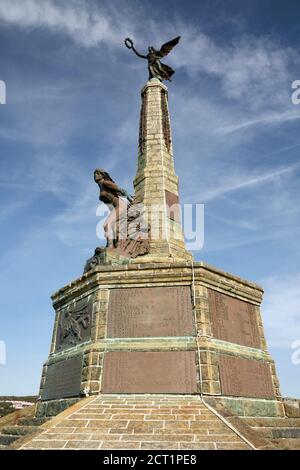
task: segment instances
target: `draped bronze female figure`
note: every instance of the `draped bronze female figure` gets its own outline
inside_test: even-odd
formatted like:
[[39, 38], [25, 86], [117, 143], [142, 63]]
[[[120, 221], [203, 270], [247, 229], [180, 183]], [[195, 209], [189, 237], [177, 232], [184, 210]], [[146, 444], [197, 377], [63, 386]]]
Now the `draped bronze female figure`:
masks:
[[106, 204], [110, 211], [110, 213], [104, 224], [104, 230], [108, 248], [112, 248], [117, 246], [119, 239], [119, 224], [120, 216], [127, 211], [127, 205], [123, 198], [126, 198], [129, 203], [132, 203], [133, 197], [125, 190], [117, 185], [106, 171], [102, 169], [96, 169], [94, 173], [94, 179], [100, 189], [99, 199]]

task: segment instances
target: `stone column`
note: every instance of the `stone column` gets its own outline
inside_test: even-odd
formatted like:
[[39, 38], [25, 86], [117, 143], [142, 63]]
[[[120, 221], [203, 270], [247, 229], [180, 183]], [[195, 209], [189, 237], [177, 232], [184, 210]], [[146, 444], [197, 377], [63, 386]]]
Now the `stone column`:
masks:
[[179, 204], [178, 191], [178, 178], [175, 173], [171, 133], [170, 118], [168, 108], [168, 98], [167, 87], [157, 79], [152, 79], [142, 88], [142, 102], [140, 120], [137, 175], [134, 180], [135, 196], [135, 203], [142, 203], [146, 210], [150, 231], [150, 251], [148, 255], [139, 256], [135, 262], [192, 260], [192, 255], [185, 249], [180, 210], [175, 205]]

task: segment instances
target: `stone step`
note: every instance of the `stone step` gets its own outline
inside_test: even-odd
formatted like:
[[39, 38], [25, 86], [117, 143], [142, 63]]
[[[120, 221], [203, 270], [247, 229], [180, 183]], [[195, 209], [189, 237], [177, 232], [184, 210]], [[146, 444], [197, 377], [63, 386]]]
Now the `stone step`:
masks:
[[279, 418], [272, 417], [268, 418], [262, 417], [257, 417], [253, 418], [243, 417], [242, 420], [244, 421], [250, 426], [255, 428], [260, 427], [271, 427], [275, 428], [280, 427], [299, 427], [300, 429], [300, 418], [285, 418], [287, 417]]
[[37, 427], [35, 426], [21, 426], [15, 425], [17, 426], [7, 426], [1, 430], [2, 434], [9, 435], [17, 436], [18, 437], [33, 433], [37, 431]]
[[11, 444], [16, 441], [19, 437], [20, 436], [4, 434], [0, 434], [0, 445], [7, 446]]
[[276, 428], [268, 427], [252, 427], [255, 431], [259, 432], [259, 434], [268, 439], [293, 438], [300, 438], [300, 428], [292, 427], [285, 427], [287, 428], [281, 427]]
[[272, 441], [271, 442], [275, 444], [279, 449], [284, 450], [300, 450], [300, 439], [290, 439], [286, 438], [288, 439], [272, 439]]
[[267, 439], [272, 439], [273, 437], [273, 433], [272, 435], [273, 428], [269, 427], [252, 427], [252, 429], [256, 431], [263, 437]]
[[272, 435], [274, 439], [288, 438], [289, 439], [300, 439], [300, 428], [276, 428], [272, 430]]
[[157, 450], [172, 449], [176, 450], [233, 449], [244, 449], [249, 451], [250, 447], [217, 416], [202, 403], [199, 397], [185, 395], [176, 397], [172, 395], [132, 395], [101, 395], [87, 402], [83, 400], [82, 404], [78, 403], [75, 408], [70, 410], [69, 414], [64, 413], [59, 422], [57, 417], [53, 426], [49, 426], [45, 432], [34, 435], [21, 449], [91, 449], [128, 450], [138, 449]]
[[31, 418], [20, 418], [17, 423], [18, 426], [39, 426], [43, 424], [49, 420], [49, 418], [45, 418], [39, 417], [41, 418], [33, 417]]

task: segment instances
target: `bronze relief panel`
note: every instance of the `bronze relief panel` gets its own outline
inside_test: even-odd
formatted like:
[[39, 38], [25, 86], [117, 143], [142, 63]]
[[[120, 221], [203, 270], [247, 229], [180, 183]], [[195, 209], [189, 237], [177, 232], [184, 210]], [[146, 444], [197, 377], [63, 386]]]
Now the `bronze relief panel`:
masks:
[[47, 367], [45, 384], [42, 393], [42, 400], [48, 400], [71, 397], [75, 397], [80, 395], [81, 387], [81, 380], [83, 357], [80, 355], [51, 364]]
[[105, 354], [104, 363], [102, 389], [103, 393], [197, 393], [195, 351], [190, 351], [150, 352], [109, 352]]
[[219, 365], [222, 393], [223, 395], [251, 397], [258, 398], [274, 398], [274, 392], [270, 367], [268, 363], [240, 357], [225, 355], [220, 355], [219, 360]]
[[113, 338], [157, 337], [172, 336], [190, 336], [194, 334], [194, 325], [190, 286], [179, 286], [177, 287], [157, 287], [125, 288], [111, 289], [110, 294], [108, 312], [107, 336]]
[[93, 296], [88, 296], [84, 298], [73, 302], [62, 310], [59, 316], [56, 340], [56, 346], [55, 353], [77, 345], [86, 341], [90, 340], [91, 336], [92, 313], [93, 305]]
[[242, 345], [255, 348], [261, 348], [260, 336], [257, 322], [257, 318], [254, 305], [219, 292], [209, 289], [209, 306], [212, 323], [212, 330], [215, 338]]

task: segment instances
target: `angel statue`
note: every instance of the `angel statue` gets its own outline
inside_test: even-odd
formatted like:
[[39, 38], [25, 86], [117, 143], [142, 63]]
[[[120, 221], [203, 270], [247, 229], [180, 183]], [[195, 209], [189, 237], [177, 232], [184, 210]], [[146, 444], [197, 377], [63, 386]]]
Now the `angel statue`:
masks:
[[160, 50], [156, 50], [154, 47], [150, 46], [148, 49], [148, 54], [144, 55], [140, 54], [134, 47], [133, 42], [130, 38], [125, 38], [125, 44], [128, 49], [132, 49], [138, 57], [149, 60], [148, 61], [149, 79], [156, 78], [160, 80], [160, 81], [167, 80], [171, 81], [171, 77], [175, 72], [171, 67], [160, 62], [160, 59], [168, 55], [171, 50], [177, 45], [181, 37], [179, 36], [166, 43], [161, 46]]

